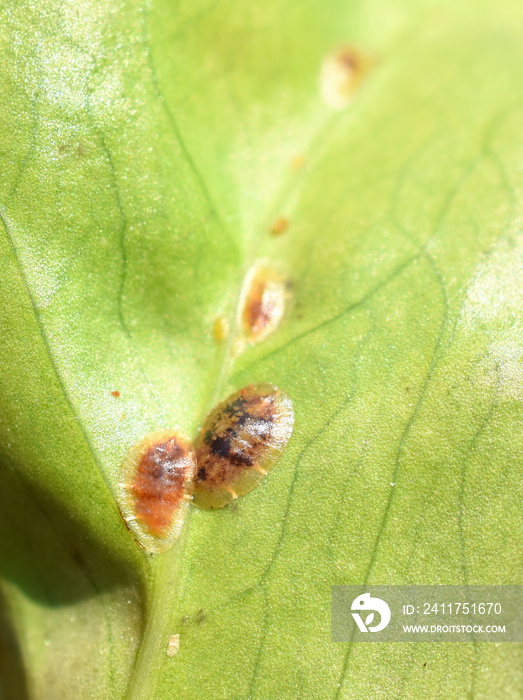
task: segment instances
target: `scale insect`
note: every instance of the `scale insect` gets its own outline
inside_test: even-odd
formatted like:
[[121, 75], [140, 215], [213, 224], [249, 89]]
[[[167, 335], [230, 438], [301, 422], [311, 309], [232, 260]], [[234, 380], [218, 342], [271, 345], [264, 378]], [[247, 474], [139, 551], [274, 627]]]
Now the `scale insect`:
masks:
[[242, 320], [244, 333], [248, 341], [252, 343], [262, 341], [278, 327], [284, 315], [288, 296], [287, 284], [283, 278], [271, 268], [262, 265], [252, 271], [247, 280], [242, 303]]
[[123, 519], [139, 544], [150, 553], [165, 552], [174, 542], [180, 533], [185, 517], [196, 466], [195, 453], [191, 442], [175, 431], [160, 431], [146, 435], [130, 450], [122, 468], [122, 479], [118, 486], [118, 503]]
[[355, 47], [349, 46], [340, 49], [329, 55], [323, 63], [320, 75], [320, 85], [321, 95], [325, 104], [332, 109], [341, 110], [348, 106], [352, 100], [357, 89], [369, 70], [371, 63], [371, 59]]
[[195, 442], [197, 469], [194, 480], [193, 503], [200, 508], [214, 509], [223, 507], [237, 497], [247, 494], [259, 484], [281, 456], [292, 433], [294, 418], [292, 402], [285, 394], [272, 384], [248, 385], [234, 393], [213, 409], [207, 418]]

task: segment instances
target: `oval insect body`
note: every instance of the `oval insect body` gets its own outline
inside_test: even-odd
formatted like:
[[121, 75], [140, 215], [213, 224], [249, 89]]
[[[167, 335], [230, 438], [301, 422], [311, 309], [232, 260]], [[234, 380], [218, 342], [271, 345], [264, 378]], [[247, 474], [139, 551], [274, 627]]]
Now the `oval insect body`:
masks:
[[194, 482], [193, 504], [201, 508], [212, 509], [223, 507], [235, 498], [246, 494], [256, 487], [279, 459], [292, 433], [294, 418], [292, 403], [288, 397], [272, 384], [248, 385], [234, 393], [216, 407], [208, 416], [197, 438], [195, 445], [196, 450], [197, 470]]
[[345, 108], [351, 101], [363, 78], [369, 70], [370, 64], [370, 59], [354, 47], [344, 47], [328, 56], [323, 63], [320, 76], [320, 87], [323, 100], [328, 107], [337, 110]]
[[253, 271], [247, 279], [243, 302], [242, 316], [244, 332], [249, 342], [258, 342], [264, 339], [278, 327], [284, 315], [287, 298], [286, 284], [283, 278], [270, 268], [262, 266]]
[[121, 513], [128, 527], [139, 544], [148, 551], [156, 553], [167, 550], [179, 535], [185, 516], [196, 465], [194, 449], [191, 443], [178, 433], [171, 431], [159, 431], [146, 436], [132, 448], [123, 465], [123, 476], [118, 489], [118, 501]]

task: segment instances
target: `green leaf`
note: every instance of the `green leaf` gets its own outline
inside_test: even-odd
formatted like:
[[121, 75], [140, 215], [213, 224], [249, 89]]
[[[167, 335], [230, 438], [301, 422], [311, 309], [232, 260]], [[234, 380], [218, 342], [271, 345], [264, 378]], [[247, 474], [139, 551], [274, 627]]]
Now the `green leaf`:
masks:
[[[0, 517], [0, 570], [3, 610], [0, 663], [7, 698], [252, 699], [521, 697], [520, 646], [484, 644], [335, 644], [330, 641], [330, 587], [335, 584], [521, 584], [521, 462], [523, 455], [523, 307], [521, 9], [517, 2], [398, 0], [203, 1], [31, 3], [23, 0], [2, 6], [0, 177], [1, 254], [0, 285], [0, 450], [3, 505]], [[283, 458], [259, 488], [222, 511], [192, 511], [179, 540], [168, 553], [150, 557], [138, 547], [122, 523], [115, 498], [122, 461], [130, 447], [147, 432], [175, 427], [192, 438], [212, 407], [233, 390], [254, 382], [273, 382], [293, 400], [295, 431]], [[273, 335], [237, 354], [238, 305], [246, 275], [261, 260], [283, 272], [293, 284], [287, 315]], [[322, 100], [318, 78], [324, 58], [343, 45], [358, 46], [371, 65], [348, 108], [333, 112]], [[226, 318], [231, 332], [223, 344], [212, 336], [215, 319]], [[289, 219], [288, 230], [276, 237], [269, 230], [279, 216]], [[180, 634], [179, 653], [167, 655], [170, 635]]]

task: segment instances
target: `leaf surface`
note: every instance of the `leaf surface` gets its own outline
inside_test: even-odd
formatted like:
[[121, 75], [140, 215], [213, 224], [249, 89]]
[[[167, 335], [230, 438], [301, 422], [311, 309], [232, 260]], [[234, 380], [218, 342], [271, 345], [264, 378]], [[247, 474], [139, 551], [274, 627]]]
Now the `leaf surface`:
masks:
[[[0, 522], [0, 569], [13, 665], [27, 674], [6, 674], [17, 698], [243, 699], [521, 697], [520, 650], [517, 645], [333, 644], [330, 640], [330, 586], [337, 584], [520, 584], [523, 357], [523, 307], [521, 30], [522, 11], [516, 2], [347, 2], [299, 0], [120, 3], [87, 2], [7, 3], [2, 10], [1, 238], [0, 447], [4, 501]], [[124, 454], [147, 432], [174, 427], [193, 438], [211, 407], [244, 384], [273, 382], [293, 400], [296, 422], [293, 437], [279, 464], [259, 488], [222, 511], [193, 510], [175, 547], [152, 559], [136, 546], [119, 516], [115, 496]], [[237, 353], [238, 307], [245, 277], [262, 260], [291, 281], [287, 313], [275, 333]], [[343, 45], [357, 46], [373, 64], [347, 109], [335, 112], [322, 102], [318, 78], [324, 58]], [[231, 330], [223, 343], [213, 337], [213, 325], [223, 317]], [[276, 237], [270, 229], [281, 216], [289, 221], [288, 229]], [[180, 634], [178, 654], [168, 656], [169, 637]]]

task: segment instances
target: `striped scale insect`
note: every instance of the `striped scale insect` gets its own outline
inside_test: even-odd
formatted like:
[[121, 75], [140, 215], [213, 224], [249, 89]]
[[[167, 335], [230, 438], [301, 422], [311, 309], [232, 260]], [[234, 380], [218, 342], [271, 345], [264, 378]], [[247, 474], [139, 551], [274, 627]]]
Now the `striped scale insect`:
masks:
[[197, 469], [194, 481], [193, 504], [201, 508], [208, 509], [221, 508], [239, 496], [245, 495], [255, 488], [279, 459], [292, 433], [294, 418], [292, 402], [285, 394], [272, 384], [253, 384], [238, 390], [214, 408], [207, 418], [195, 442]]

